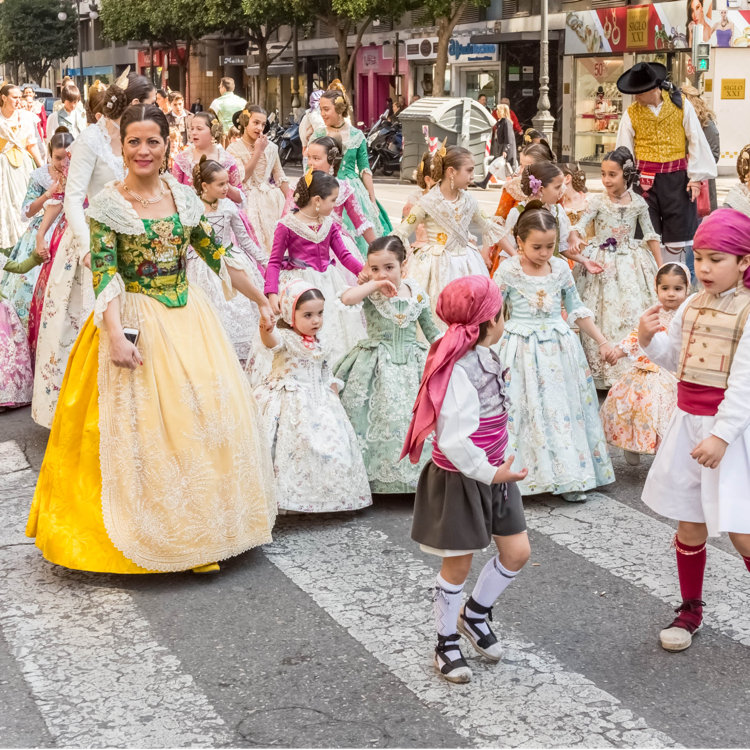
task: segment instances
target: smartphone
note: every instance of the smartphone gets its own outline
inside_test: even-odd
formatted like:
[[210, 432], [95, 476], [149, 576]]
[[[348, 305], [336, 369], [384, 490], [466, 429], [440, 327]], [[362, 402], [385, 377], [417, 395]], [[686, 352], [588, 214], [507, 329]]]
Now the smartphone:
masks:
[[132, 343], [133, 345], [137, 345], [139, 337], [139, 331], [136, 329], [126, 327], [122, 329], [126, 339]]

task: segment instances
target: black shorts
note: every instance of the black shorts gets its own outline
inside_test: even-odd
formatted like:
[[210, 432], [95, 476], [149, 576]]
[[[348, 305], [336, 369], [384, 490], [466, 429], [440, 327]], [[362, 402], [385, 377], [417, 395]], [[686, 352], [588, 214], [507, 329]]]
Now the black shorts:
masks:
[[458, 472], [444, 470], [429, 460], [422, 471], [417, 487], [411, 536], [415, 542], [437, 549], [464, 550], [482, 549], [490, 544], [493, 536], [510, 536], [527, 530], [521, 495], [515, 483], [488, 485], [469, 478]]

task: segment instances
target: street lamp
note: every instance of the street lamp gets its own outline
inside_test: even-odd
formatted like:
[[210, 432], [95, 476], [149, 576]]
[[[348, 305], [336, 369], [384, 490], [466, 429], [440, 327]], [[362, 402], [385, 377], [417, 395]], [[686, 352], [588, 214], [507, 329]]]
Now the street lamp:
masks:
[[548, 6], [549, 0], [541, 0], [541, 32], [540, 55], [540, 83], [539, 87], [538, 110], [536, 116], [531, 120], [534, 126], [550, 143], [553, 134], [555, 119], [550, 113], [549, 86], [549, 51], [548, 28]]
[[[89, 10], [88, 14], [82, 14], [80, 4], [75, 0], [77, 19], [78, 45], [79, 69], [79, 89], [83, 97], [84, 89], [83, 57], [82, 52], [81, 22], [85, 19], [95, 20], [99, 17], [98, 8], [95, 2], [88, 3]], [[60, 11], [57, 16], [59, 21], [63, 22], [67, 20], [68, 16], [65, 11]]]

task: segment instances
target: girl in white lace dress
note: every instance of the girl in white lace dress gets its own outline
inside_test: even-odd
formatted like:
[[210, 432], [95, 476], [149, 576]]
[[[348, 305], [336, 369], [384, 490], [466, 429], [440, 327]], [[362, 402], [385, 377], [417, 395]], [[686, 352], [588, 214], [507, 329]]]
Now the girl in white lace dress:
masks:
[[301, 279], [292, 279], [279, 290], [279, 303], [283, 322], [270, 332], [260, 327], [261, 340], [274, 356], [270, 373], [254, 391], [272, 453], [279, 509], [300, 512], [322, 512], [351, 511], [371, 505], [372, 500], [366, 471], [354, 431], [337, 395], [338, 382], [331, 373], [326, 350], [318, 339], [324, 316], [324, 298], [319, 289]]
[[[193, 170], [193, 184], [204, 205], [204, 214], [218, 239], [225, 245], [232, 245], [236, 252], [243, 251], [250, 261], [248, 265], [252, 281], [259, 288], [263, 287], [264, 281], [259, 268], [266, 268], [268, 257], [249, 235], [241, 218], [236, 204], [227, 197], [230, 181], [229, 172], [218, 162], [202, 157]], [[187, 252], [187, 275], [189, 283], [200, 286], [214, 305], [239, 358], [243, 362], [248, 359], [253, 338], [258, 325], [259, 315], [257, 306], [243, 295], [236, 295], [229, 299], [225, 297], [222, 282], [205, 263], [192, 246]]]
[[246, 195], [246, 214], [261, 247], [266, 253], [270, 253], [273, 241], [275, 227], [282, 215], [285, 202], [291, 191], [279, 158], [278, 147], [263, 134], [267, 118], [265, 111], [257, 105], [251, 105], [236, 115], [233, 119], [241, 134], [241, 138], [228, 146], [227, 152], [235, 158], [244, 170], [244, 184]]
[[[501, 240], [506, 233], [503, 227], [487, 218], [480, 210], [476, 201], [466, 190], [473, 179], [474, 160], [470, 151], [461, 147], [444, 147], [433, 157], [432, 176], [437, 184], [418, 200], [400, 226], [393, 231], [407, 246], [419, 223], [423, 221], [427, 234], [427, 243], [409, 254], [407, 261], [407, 275], [417, 281], [428, 293], [434, 314], [440, 292], [450, 281], [468, 275], [489, 275], [486, 260], [469, 230], [472, 222], [479, 226], [487, 243], [492, 244]], [[441, 321], [436, 321], [443, 331], [447, 327]]]
[[[607, 193], [595, 196], [571, 235], [572, 247], [579, 250], [588, 228], [593, 221], [595, 235], [582, 252], [585, 258], [598, 264], [603, 270], [598, 274], [584, 268], [576, 269], [578, 291], [584, 304], [590, 309], [607, 339], [612, 342], [620, 342], [636, 325], [643, 311], [656, 302], [655, 275], [661, 260], [659, 235], [653, 229], [646, 201], [632, 190], [639, 177], [632, 156], [627, 148], [621, 147], [605, 155], [602, 164], [602, 181]], [[613, 366], [600, 360], [597, 346], [592, 341], [584, 339], [583, 345], [597, 388], [608, 388], [629, 369], [629, 364], [624, 360]], [[642, 241], [634, 239], [639, 224], [643, 235]]]

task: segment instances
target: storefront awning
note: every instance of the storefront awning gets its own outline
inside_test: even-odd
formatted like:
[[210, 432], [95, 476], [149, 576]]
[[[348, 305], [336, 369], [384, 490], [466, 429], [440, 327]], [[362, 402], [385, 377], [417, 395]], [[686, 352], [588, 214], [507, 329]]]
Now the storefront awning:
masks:
[[[293, 63], [282, 63], [278, 64], [271, 64], [268, 69], [267, 76], [294, 75], [294, 67]], [[246, 67], [245, 71], [248, 76], [256, 76], [260, 75], [260, 67], [256, 65]], [[302, 62], [302, 58], [300, 58], [299, 72], [303, 73], [304, 66]]]

